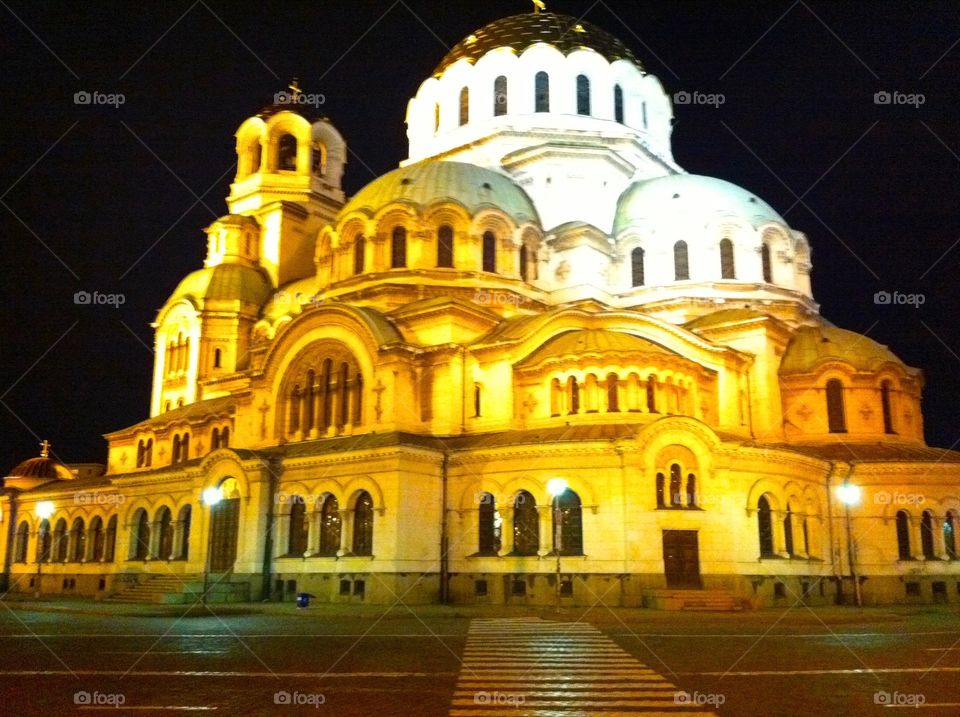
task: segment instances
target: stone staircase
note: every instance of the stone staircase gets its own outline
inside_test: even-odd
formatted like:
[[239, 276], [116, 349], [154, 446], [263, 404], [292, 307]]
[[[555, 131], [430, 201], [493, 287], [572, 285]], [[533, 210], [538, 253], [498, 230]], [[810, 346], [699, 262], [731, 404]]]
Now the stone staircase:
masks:
[[675, 589], [644, 590], [643, 601], [644, 607], [672, 611], [712, 611], [731, 612], [743, 610], [745, 606], [742, 600], [725, 591], [719, 590]]
[[[137, 576], [137, 580], [119, 588], [110, 596], [106, 598], [106, 602], [123, 603], [186, 604], [197, 602], [201, 599], [204, 585], [203, 576], [195, 573], [185, 574], [164, 573]], [[208, 580], [207, 603], [244, 602], [249, 601], [249, 584], [245, 582], [229, 582], [229, 578], [218, 575], [209, 575]]]

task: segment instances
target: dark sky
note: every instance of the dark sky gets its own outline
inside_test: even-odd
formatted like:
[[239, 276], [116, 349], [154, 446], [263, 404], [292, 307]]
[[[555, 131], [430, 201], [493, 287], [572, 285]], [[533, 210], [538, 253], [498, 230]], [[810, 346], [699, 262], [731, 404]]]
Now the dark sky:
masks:
[[[247, 3], [180, 0], [161, 3], [65, 3], [6, 0], [0, 11], [2, 110], [0, 181], [0, 228], [3, 246], [0, 351], [0, 472], [37, 453], [37, 440], [48, 437], [64, 461], [104, 460], [103, 433], [135, 423], [148, 415], [152, 363], [150, 322], [181, 277], [203, 265], [206, 226], [222, 213], [233, 171], [235, 129], [296, 75], [306, 91], [325, 95], [324, 110], [348, 140], [350, 155], [345, 182], [348, 194], [397, 165], [406, 153], [405, 103], [452, 45], [485, 23], [532, 8], [525, 0], [362, 2], [331, 1]], [[723, 106], [679, 106], [674, 134], [675, 157], [688, 171], [725, 178], [758, 193], [811, 239], [814, 294], [828, 320], [890, 345], [907, 363], [924, 368], [927, 441], [949, 447], [960, 437], [953, 404], [960, 392], [960, 343], [958, 334], [960, 246], [949, 250], [960, 237], [960, 6], [952, 2], [692, 2], [548, 0], [549, 10], [584, 17], [624, 39], [671, 93], [682, 90], [724, 94]], [[79, 290], [124, 294], [121, 308], [76, 306], [72, 295]], [[880, 289], [925, 295], [921, 308], [876, 305], [872, 296]], [[124, 94], [119, 107], [74, 105], [73, 96], [81, 90]], [[876, 91], [923, 94], [923, 105], [884, 106], [873, 103]]]

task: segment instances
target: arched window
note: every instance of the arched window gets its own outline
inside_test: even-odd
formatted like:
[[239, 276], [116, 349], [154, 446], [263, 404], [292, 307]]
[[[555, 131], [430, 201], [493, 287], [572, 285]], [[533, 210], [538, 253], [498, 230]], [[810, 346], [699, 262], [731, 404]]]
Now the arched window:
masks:
[[356, 555], [372, 555], [373, 523], [373, 502], [370, 494], [364, 491], [357, 497], [354, 514], [354, 528], [352, 552]]
[[662, 508], [666, 507], [665, 498], [665, 477], [662, 472], [656, 474], [656, 499], [658, 508]]
[[526, 245], [521, 244], [519, 251], [519, 260], [520, 276], [523, 281], [528, 281], [529, 272], [528, 269], [528, 253]]
[[804, 552], [805, 555], [811, 555], [810, 548], [810, 537], [809, 530], [808, 519], [805, 515], [802, 519], [802, 532]]
[[674, 244], [674, 252], [675, 280], [688, 280], [690, 277], [689, 272], [688, 251], [686, 242], [681, 240]]
[[172, 512], [168, 507], [164, 506], [159, 510], [155, 521], [159, 532], [157, 557], [162, 560], [170, 560], [173, 556], [173, 535]]
[[37, 558], [37, 562], [49, 562], [51, 555], [51, 533], [49, 521], [45, 519], [40, 522], [38, 527]]
[[772, 283], [772, 279], [771, 256], [769, 244], [765, 242], [761, 244], [761, 255], [763, 279], [765, 283]]
[[482, 386], [478, 383], [474, 383], [474, 412], [473, 417], [479, 417], [483, 414], [481, 412], [482, 406]]
[[466, 125], [469, 121], [469, 90], [467, 87], [463, 87], [460, 92], [459, 97], [459, 125], [462, 126]]
[[554, 545], [554, 551], [562, 555], [583, 555], [582, 514], [581, 498], [573, 491], [568, 489], [554, 498], [553, 513], [554, 522], [553, 529], [554, 540], [559, 539], [559, 545]]
[[148, 515], [144, 509], [139, 509], [133, 527], [133, 540], [134, 542], [133, 559], [138, 560], [146, 560], [149, 554], [150, 538], [150, 527]]
[[340, 548], [341, 538], [341, 520], [338, 500], [332, 495], [328, 495], [323, 503], [320, 518], [320, 537], [319, 554], [323, 556], [336, 556]]
[[182, 462], [189, 460], [189, 444], [190, 438], [189, 433], [184, 433], [181, 439], [181, 455], [180, 459]]
[[438, 240], [437, 253], [437, 267], [453, 268], [454, 264], [454, 236], [452, 227], [445, 224], [439, 227], [437, 236]]
[[682, 507], [682, 479], [681, 468], [677, 463], [670, 466], [670, 485], [669, 502], [671, 507]]
[[613, 373], [609, 373], [606, 378], [607, 398], [607, 412], [620, 412], [619, 399], [619, 380], [617, 374]]
[[142, 467], [144, 463], [144, 450], [145, 448], [144, 443], [141, 439], [139, 442], [138, 440], [137, 454], [136, 467]]
[[55, 553], [54, 560], [58, 562], [66, 562], [68, 555], [68, 537], [66, 520], [62, 518], [57, 521], [54, 533], [54, 539]]
[[248, 174], [259, 172], [261, 165], [261, 144], [259, 138], [253, 138], [247, 147], [247, 150], [249, 158], [249, 169]]
[[219, 449], [220, 437], [220, 433], [219, 428], [213, 428], [211, 435], [211, 451]]
[[219, 445], [221, 448], [225, 448], [229, 447], [230, 437], [230, 427], [224, 427], [221, 431]]
[[624, 96], [622, 87], [617, 83], [614, 87], [614, 107], [615, 121], [619, 123], [624, 123]]
[[635, 247], [631, 252], [631, 271], [632, 287], [644, 286], [644, 250], [640, 247]]
[[297, 139], [291, 134], [285, 134], [280, 137], [278, 144], [278, 169], [284, 171], [296, 171], [297, 167]]
[[70, 545], [71, 543], [71, 554], [70, 559], [74, 562], [82, 562], [86, 556], [86, 536], [84, 520], [78, 517], [74, 521], [71, 528]]
[[582, 74], [577, 76], [576, 83], [577, 114], [581, 115], [591, 115], [590, 83], [589, 78]]
[[936, 558], [934, 547], [933, 515], [928, 509], [922, 512], [921, 521], [921, 544], [923, 556], [926, 560], [931, 560]]
[[694, 474], [690, 473], [687, 477], [686, 490], [686, 505], [691, 508], [696, 507], [697, 503], [696, 484], [696, 478]]
[[483, 555], [497, 555], [501, 548], [501, 519], [496, 507], [494, 495], [484, 492], [480, 497], [478, 521], [478, 552]]
[[292, 391], [289, 404], [290, 412], [288, 423], [289, 428], [289, 432], [293, 433], [299, 430], [300, 426], [301, 392], [299, 385], [296, 385]]
[[893, 426], [891, 404], [891, 383], [888, 379], [881, 383], [881, 394], [882, 414], [885, 434], [895, 434]]
[[307, 552], [309, 527], [306, 516], [306, 502], [302, 496], [293, 495], [289, 514], [288, 533], [288, 545], [287, 556], [301, 557]]
[[535, 76], [535, 112], [550, 112], [550, 107], [549, 74], [543, 71], [539, 71]]
[[494, 116], [501, 116], [507, 114], [508, 108], [507, 83], [507, 77], [501, 75], [496, 78], [494, 82], [494, 103], [493, 112]]
[[96, 516], [91, 521], [89, 530], [92, 541], [92, 551], [91, 556], [93, 562], [100, 562], [104, 556], [104, 533], [102, 517]]
[[734, 250], [733, 244], [731, 240], [725, 238], [720, 241], [719, 247], [720, 251], [721, 275], [721, 279], [735, 279], [735, 273]]
[[539, 518], [533, 495], [526, 491], [520, 491], [514, 501], [514, 553], [523, 556], [531, 556], [536, 555], [539, 549]]
[[647, 411], [650, 413], [657, 413], [656, 400], [656, 394], [657, 380], [655, 375], [651, 374], [648, 378], [646, 385], [646, 397]]
[[365, 257], [365, 239], [362, 234], [358, 234], [354, 240], [353, 265], [354, 274], [357, 275], [364, 273]]
[[180, 461], [181, 447], [181, 442], [180, 437], [178, 434], [174, 436], [172, 446], [171, 463], [174, 464], [178, 463]]
[[178, 559], [186, 560], [189, 556], [189, 549], [191, 528], [192, 508], [189, 504], [181, 508], [178, 515], [178, 530], [177, 543], [175, 553]]
[[910, 560], [912, 557], [910, 541], [910, 522], [908, 513], [902, 510], [897, 512], [896, 517], [896, 532], [898, 548], [898, 556], [900, 560]]
[[834, 433], [842, 433], [846, 432], [843, 388], [842, 382], [837, 379], [830, 379], [826, 385], [826, 396], [829, 432]]
[[116, 515], [112, 515], [108, 522], [105, 539], [104, 554], [104, 561], [109, 562], [113, 562], [115, 558], [115, 554], [117, 530], [118, 519]]
[[559, 378], [554, 378], [551, 382], [551, 403], [550, 407], [551, 413], [551, 417], [559, 416], [562, 410], [563, 400], [563, 390]]
[[405, 268], [406, 264], [407, 232], [405, 227], [401, 226], [395, 226], [392, 232], [391, 239], [391, 268]]
[[953, 511], [948, 511], [945, 516], [943, 526], [943, 536], [945, 551], [947, 558], [951, 560], [957, 560], [958, 556], [956, 539], [957, 517]]
[[761, 557], [770, 557], [774, 555], [774, 543], [773, 534], [772, 513], [769, 501], [765, 495], [759, 498], [757, 513], [758, 519], [759, 541]]
[[492, 231], [487, 231], [483, 233], [482, 242], [482, 270], [486, 272], [497, 272], [496, 261], [497, 248], [496, 245], [496, 237]]
[[213, 362], [214, 368], [221, 368], [221, 364], [222, 356], [221, 349], [217, 348], [214, 351], [214, 358]]
[[144, 452], [144, 466], [149, 468], [152, 464], [152, 457], [153, 439], [151, 438], [146, 441]]
[[793, 517], [791, 508], [788, 504], [787, 510], [783, 518], [784, 538], [785, 549], [788, 555], [794, 555], [793, 524]]
[[21, 521], [17, 529], [15, 545], [14, 561], [18, 563], [27, 563], [29, 535], [29, 524], [25, 521]]
[[568, 378], [567, 386], [568, 390], [568, 404], [569, 408], [568, 413], [571, 415], [579, 413], [580, 401], [580, 389], [576, 378], [572, 376]]

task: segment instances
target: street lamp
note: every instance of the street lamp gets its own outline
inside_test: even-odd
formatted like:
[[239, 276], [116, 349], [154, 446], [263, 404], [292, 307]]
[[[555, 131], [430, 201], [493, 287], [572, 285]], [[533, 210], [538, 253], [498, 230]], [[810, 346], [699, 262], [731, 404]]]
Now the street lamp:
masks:
[[547, 483], [547, 491], [553, 498], [554, 550], [556, 554], [556, 608], [559, 613], [561, 602], [561, 550], [562, 536], [559, 497], [566, 493], [568, 486], [567, 481], [562, 478], [552, 478]]
[[43, 531], [43, 522], [49, 519], [52, 515], [54, 511], [54, 504], [50, 501], [41, 501], [36, 504], [35, 509], [36, 514], [40, 520], [37, 533], [38, 538], [37, 555], [37, 584], [35, 592], [35, 597], [40, 598], [42, 590], [42, 562], [45, 556], [45, 551], [42, 549], [45, 541], [45, 534]]
[[208, 532], [207, 552], [203, 575], [203, 590], [201, 598], [201, 604], [206, 604], [208, 585], [208, 575], [211, 565], [212, 560], [213, 514], [213, 508], [222, 500], [222, 489], [219, 487], [208, 487], [202, 492], [201, 499], [204, 505], [208, 506], [211, 510]]
[[851, 522], [850, 507], [859, 503], [861, 495], [861, 487], [847, 482], [837, 488], [838, 497], [845, 507], [845, 516], [848, 559], [851, 577], [853, 581], [855, 606], [862, 607], [862, 599], [859, 581], [855, 567]]

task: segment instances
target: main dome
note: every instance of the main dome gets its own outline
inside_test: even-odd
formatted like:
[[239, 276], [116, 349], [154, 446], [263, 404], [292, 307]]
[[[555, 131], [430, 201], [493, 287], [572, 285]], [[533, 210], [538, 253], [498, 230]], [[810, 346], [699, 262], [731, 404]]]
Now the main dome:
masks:
[[620, 59], [626, 59], [634, 63], [642, 69], [642, 65], [629, 48], [620, 40], [606, 31], [588, 22], [566, 15], [551, 13], [530, 13], [512, 16], [495, 21], [477, 30], [452, 48], [437, 67], [433, 76], [438, 76], [458, 60], [465, 58], [474, 62], [491, 50], [503, 47], [513, 48], [518, 55], [531, 45], [544, 43], [554, 46], [565, 55], [579, 49], [593, 50], [610, 62]]

